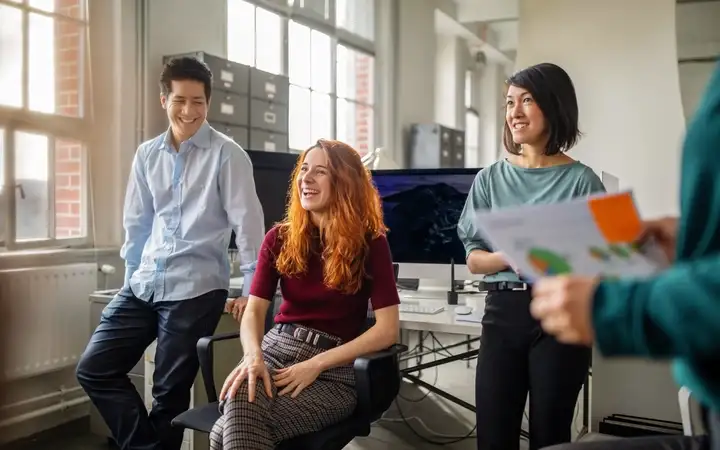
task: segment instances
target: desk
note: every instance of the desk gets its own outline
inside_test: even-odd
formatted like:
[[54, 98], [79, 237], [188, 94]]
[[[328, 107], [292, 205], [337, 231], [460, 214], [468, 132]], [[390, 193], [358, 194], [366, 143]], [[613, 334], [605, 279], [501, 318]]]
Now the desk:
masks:
[[473, 412], [477, 411], [475, 406], [444, 391], [422, 380], [415, 374], [429, 368], [436, 367], [456, 361], [476, 357], [478, 350], [471, 347], [472, 343], [478, 342], [482, 331], [481, 323], [461, 320], [469, 316], [458, 316], [455, 312], [456, 306], [468, 306], [474, 309], [472, 315], [476, 319], [481, 318], [484, 307], [485, 293], [458, 294], [458, 305], [447, 305], [446, 290], [435, 290], [407, 291], [399, 291], [401, 302], [411, 302], [431, 306], [444, 306], [444, 310], [436, 314], [400, 313], [401, 343], [409, 344], [409, 332], [418, 331], [419, 337], [421, 355], [425, 355], [423, 345], [423, 334], [435, 332], [439, 333], [463, 335], [467, 338], [461, 342], [443, 347], [449, 349], [465, 345], [466, 351], [450, 356], [439, 358], [427, 363], [421, 363], [409, 367], [404, 365], [401, 369], [401, 375], [415, 384], [425, 389]]

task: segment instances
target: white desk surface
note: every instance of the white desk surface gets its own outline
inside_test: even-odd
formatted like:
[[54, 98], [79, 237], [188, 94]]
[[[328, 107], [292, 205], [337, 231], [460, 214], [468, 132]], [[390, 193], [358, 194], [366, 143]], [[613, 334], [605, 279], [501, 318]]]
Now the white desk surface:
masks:
[[[458, 317], [468, 317], [455, 315], [455, 306], [447, 305], [446, 290], [436, 289], [428, 289], [416, 291], [399, 291], [401, 302], [417, 303], [430, 306], [445, 306], [444, 310], [436, 314], [400, 313], [400, 323], [401, 329], [408, 330], [425, 331], [476, 336], [480, 336], [482, 328], [480, 323], [458, 320]], [[485, 293], [481, 294], [458, 294], [458, 300], [459, 306], [466, 305], [474, 308], [473, 315], [480, 318], [484, 310]], [[230, 288], [242, 288], [242, 278], [230, 278]]]

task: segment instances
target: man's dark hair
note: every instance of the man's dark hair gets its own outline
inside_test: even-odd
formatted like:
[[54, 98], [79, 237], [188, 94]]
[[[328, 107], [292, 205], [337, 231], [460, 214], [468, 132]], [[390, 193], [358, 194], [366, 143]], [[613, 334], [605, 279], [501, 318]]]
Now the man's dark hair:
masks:
[[[529, 67], [514, 74], [505, 82], [507, 86], [515, 86], [525, 89], [529, 92], [544, 115], [548, 140], [545, 154], [550, 156], [570, 150], [577, 142], [581, 135], [578, 126], [578, 105], [575, 89], [572, 81], [568, 74], [559, 66], [549, 63], [543, 63]], [[503, 136], [503, 142], [506, 149], [511, 153], [516, 155], [521, 153], [521, 145], [514, 143], [510, 128], [505, 121]]]
[[207, 64], [193, 57], [178, 57], [172, 59], [166, 63], [162, 71], [160, 79], [160, 87], [162, 95], [168, 96], [172, 91], [172, 81], [176, 81], [191, 80], [203, 83], [206, 100], [209, 101], [211, 96], [212, 73]]

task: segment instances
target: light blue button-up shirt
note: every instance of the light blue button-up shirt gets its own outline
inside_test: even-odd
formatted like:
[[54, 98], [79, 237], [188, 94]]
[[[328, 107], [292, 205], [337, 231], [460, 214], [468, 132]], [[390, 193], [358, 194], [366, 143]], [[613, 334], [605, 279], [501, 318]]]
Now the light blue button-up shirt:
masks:
[[170, 131], [140, 145], [134, 158], [125, 198], [124, 215], [125, 242], [121, 250], [121, 257], [126, 260], [125, 288], [130, 287], [136, 297], [148, 301], [177, 301], [193, 298], [216, 289], [229, 289], [230, 267], [227, 254], [231, 229], [235, 230], [240, 268], [245, 275], [243, 292], [246, 296], [264, 234], [264, 216], [255, 188], [252, 164], [246, 152], [232, 140], [211, 128], [206, 121], [193, 137], [182, 143], [177, 151], [171, 146]]

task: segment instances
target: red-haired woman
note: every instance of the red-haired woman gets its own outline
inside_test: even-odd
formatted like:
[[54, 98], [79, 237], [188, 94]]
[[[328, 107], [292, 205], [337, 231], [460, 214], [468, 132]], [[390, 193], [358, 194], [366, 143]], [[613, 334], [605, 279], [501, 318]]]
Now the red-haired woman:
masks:
[[[352, 363], [357, 357], [386, 348], [396, 342], [399, 328], [398, 296], [379, 196], [357, 152], [349, 146], [337, 141], [321, 140], [300, 156], [294, 173], [286, 219], [267, 233], [261, 248], [248, 302], [240, 326], [241, 339], [244, 355], [239, 365], [227, 378], [220, 393], [223, 415], [210, 434], [212, 450], [272, 449], [277, 442], [299, 435], [320, 430], [351, 415], [356, 405]], [[263, 337], [265, 318], [279, 282], [283, 300], [273, 328]], [[364, 333], [369, 299], [375, 312], [376, 323]]]

